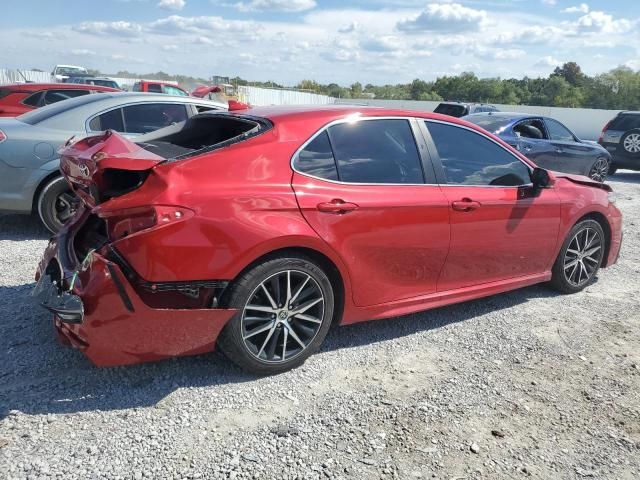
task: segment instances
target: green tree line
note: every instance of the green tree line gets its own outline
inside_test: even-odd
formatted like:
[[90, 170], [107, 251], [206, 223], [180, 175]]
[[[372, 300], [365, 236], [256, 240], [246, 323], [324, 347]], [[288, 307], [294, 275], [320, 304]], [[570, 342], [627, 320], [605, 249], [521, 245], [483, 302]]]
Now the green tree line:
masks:
[[[584, 74], [577, 63], [569, 62], [557, 68], [546, 78], [531, 78], [525, 77], [521, 79], [479, 78], [472, 72], [464, 72], [459, 75], [438, 77], [434, 82], [416, 79], [409, 83], [379, 85], [355, 83], [347, 87], [334, 83], [322, 84], [312, 80], [303, 80], [292, 88], [342, 98], [362, 99], [366, 98], [408, 100], [453, 100], [468, 102], [590, 108], [640, 110], [640, 72], [626, 67], [619, 67], [606, 73], [590, 76]], [[162, 72], [139, 75], [120, 70], [115, 76], [149, 78], [163, 80], [173, 80], [190, 87], [196, 84], [208, 84], [207, 79], [181, 75], [172, 75]], [[251, 81], [236, 77], [229, 80], [231, 84], [273, 88], [287, 88], [273, 81]]]

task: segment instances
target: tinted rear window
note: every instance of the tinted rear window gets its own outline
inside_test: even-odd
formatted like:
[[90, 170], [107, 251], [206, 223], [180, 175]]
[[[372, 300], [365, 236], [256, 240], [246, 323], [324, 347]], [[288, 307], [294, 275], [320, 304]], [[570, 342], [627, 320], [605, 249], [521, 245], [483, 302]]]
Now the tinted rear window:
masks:
[[55, 103], [24, 114], [18, 117], [17, 120], [32, 125], [34, 125], [39, 123], [66, 111], [79, 106], [99, 101], [105, 98], [103, 95], [83, 95], [83, 96]]
[[609, 127], [610, 130], [617, 130], [624, 131], [636, 128], [640, 128], [640, 114], [623, 114], [619, 115], [614, 119]]
[[463, 105], [451, 104], [439, 104], [433, 112], [437, 113], [457, 117], [464, 116], [467, 112], [467, 107]]

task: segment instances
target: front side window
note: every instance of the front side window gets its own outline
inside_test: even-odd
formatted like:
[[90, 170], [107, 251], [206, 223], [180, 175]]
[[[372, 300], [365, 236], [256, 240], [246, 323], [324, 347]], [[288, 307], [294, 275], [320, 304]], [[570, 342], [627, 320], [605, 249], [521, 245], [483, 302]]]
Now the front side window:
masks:
[[90, 92], [89, 90], [67, 89], [69, 90], [61, 89], [57, 89], [55, 90], [49, 90], [45, 92], [44, 99], [44, 105], [47, 105], [72, 98], [89, 94]]
[[124, 107], [124, 115], [125, 131], [128, 133], [146, 133], [154, 131], [160, 128], [172, 125], [186, 120], [188, 117], [186, 106], [182, 104], [141, 104]]
[[333, 180], [338, 180], [338, 174], [331, 146], [327, 132], [323, 131], [310, 142], [304, 149], [300, 151], [295, 162], [296, 169], [301, 172], [306, 174], [324, 179]]
[[328, 129], [329, 138], [338, 169], [339, 180], [352, 183], [411, 184], [425, 183], [418, 151], [409, 121], [405, 119], [375, 119], [337, 124]]
[[162, 86], [159, 84], [151, 83], [147, 85], [147, 91], [153, 93], [163, 93]]
[[546, 123], [549, 133], [551, 140], [560, 141], [568, 141], [572, 142], [575, 140], [573, 134], [565, 127], [561, 123], [551, 119], [546, 119]]
[[427, 121], [426, 124], [434, 143], [444, 171], [446, 184], [485, 186], [518, 186], [530, 183], [530, 172], [528, 167], [515, 156], [508, 151], [482, 135], [467, 129], [451, 125]]

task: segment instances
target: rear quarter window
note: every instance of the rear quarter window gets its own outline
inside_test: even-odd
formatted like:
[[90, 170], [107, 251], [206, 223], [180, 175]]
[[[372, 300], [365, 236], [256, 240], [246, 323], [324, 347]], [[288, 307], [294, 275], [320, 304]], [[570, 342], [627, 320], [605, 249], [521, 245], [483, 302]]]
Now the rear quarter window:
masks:
[[640, 128], [640, 115], [627, 114], [623, 114], [616, 117], [613, 121], [609, 127], [610, 130], [615, 130], [624, 131], [633, 129]]

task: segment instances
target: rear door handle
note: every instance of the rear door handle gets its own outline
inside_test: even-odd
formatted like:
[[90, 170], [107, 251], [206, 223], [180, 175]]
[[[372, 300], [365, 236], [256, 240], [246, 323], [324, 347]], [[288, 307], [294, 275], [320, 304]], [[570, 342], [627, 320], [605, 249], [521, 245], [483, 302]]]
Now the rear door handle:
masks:
[[468, 198], [465, 198], [460, 201], [456, 201], [452, 202], [452, 209], [458, 211], [465, 212], [469, 212], [477, 209], [481, 207], [481, 202], [474, 201]]
[[334, 199], [330, 202], [324, 202], [317, 204], [317, 210], [324, 213], [341, 214], [350, 212], [355, 210], [359, 208], [357, 204], [349, 202], [345, 202], [340, 199]]

